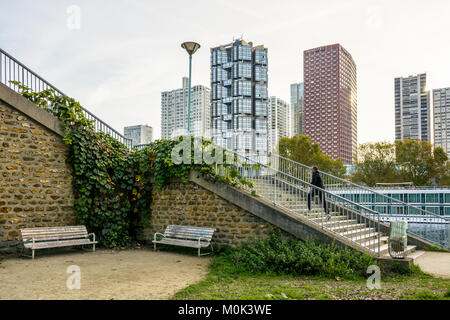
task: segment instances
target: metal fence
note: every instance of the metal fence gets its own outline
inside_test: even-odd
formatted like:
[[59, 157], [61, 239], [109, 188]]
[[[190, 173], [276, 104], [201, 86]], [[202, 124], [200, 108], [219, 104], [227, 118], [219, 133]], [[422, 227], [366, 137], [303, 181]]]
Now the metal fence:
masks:
[[[30, 88], [34, 92], [39, 92], [48, 89], [52, 89], [57, 93], [55, 94], [66, 96], [63, 92], [45, 80], [23, 64], [0, 48], [0, 82], [16, 92], [20, 93], [19, 87], [10, 82], [13, 81], [19, 82], [23, 85]], [[130, 148], [132, 147], [132, 140], [127, 138], [104, 122], [87, 110], [83, 108], [83, 112], [86, 118], [93, 121], [93, 123], [95, 130], [103, 132], [118, 140]]]
[[[380, 217], [379, 213], [342, 197], [327, 190], [317, 188], [305, 181], [266, 165], [256, 159], [234, 153], [235, 167], [230, 167], [228, 161], [226, 165], [216, 164], [215, 169], [218, 175], [225, 176], [231, 170], [237, 168], [242, 176], [254, 183], [257, 195], [276, 206], [288, 211], [331, 233], [337, 238], [358, 246], [365, 252], [375, 256], [381, 256], [381, 246]], [[250, 193], [253, 189], [246, 188]], [[310, 200], [311, 208], [307, 207]], [[311, 193], [311, 189], [316, 191]]]
[[[434, 213], [392, 197], [388, 196], [370, 188], [359, 185], [325, 172], [321, 172], [323, 183], [327, 191], [331, 193], [368, 208], [381, 214], [383, 221], [386, 218], [398, 219], [404, 217], [409, 223], [425, 225], [419, 229], [409, 228], [408, 232], [414, 235], [425, 239], [441, 247], [449, 245], [450, 239], [450, 217]], [[302, 164], [275, 154], [271, 154], [268, 161], [271, 167], [282, 173], [289, 175], [304, 181], [311, 181], [311, 167]], [[439, 239], [427, 237], [424, 237], [424, 232], [419, 231], [426, 229], [426, 224], [433, 227], [437, 224], [442, 224]]]
[[[450, 250], [450, 217], [441, 216], [412, 205], [382, 194], [376, 191], [324, 172], [320, 172], [326, 189], [321, 191], [327, 202], [332, 204], [328, 209], [335, 210], [343, 220], [356, 219], [360, 214], [364, 217], [363, 222], [373, 228], [378, 228], [378, 221], [382, 222], [396, 220], [400, 217], [407, 217], [409, 222], [420, 223], [420, 226], [410, 225], [408, 233]], [[307, 195], [311, 189], [315, 187], [310, 184], [311, 178], [311, 167], [296, 162], [275, 154], [265, 155], [241, 155], [229, 150], [225, 150], [236, 158], [235, 164], [242, 175], [254, 182], [261, 196], [265, 199], [279, 206], [298, 214], [307, 211]], [[323, 221], [326, 212], [319, 207], [315, 212], [320, 215], [320, 220], [316, 217], [314, 222], [326, 228], [327, 221]], [[385, 206], [392, 209], [386, 215], [377, 210], [378, 200]], [[221, 165], [216, 165], [216, 172], [222, 176], [229, 167]], [[372, 253], [379, 249], [380, 244], [371, 243]], [[288, 194], [292, 195], [290, 202], [282, 200]], [[343, 221], [333, 227], [344, 228]], [[143, 149], [149, 145], [139, 145], [134, 148]], [[361, 202], [361, 197], [366, 197], [371, 201]], [[379, 237], [378, 231], [367, 235]], [[396, 214], [393, 208], [403, 208]], [[336, 233], [336, 229], [328, 231]], [[365, 244], [360, 241], [356, 244]], [[373, 249], [377, 244], [378, 248]]]

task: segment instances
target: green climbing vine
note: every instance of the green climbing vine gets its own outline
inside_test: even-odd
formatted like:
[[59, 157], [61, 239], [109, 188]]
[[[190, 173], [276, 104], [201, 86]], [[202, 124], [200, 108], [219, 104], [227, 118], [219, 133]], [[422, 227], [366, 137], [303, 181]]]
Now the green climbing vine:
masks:
[[[195, 165], [193, 150], [190, 156], [190, 162], [186, 164], [177, 164], [173, 162], [172, 151], [185, 137], [181, 137], [177, 140], [158, 140], [142, 150], [130, 150], [124, 145], [110, 136], [94, 130], [93, 123], [84, 116], [82, 106], [72, 98], [58, 95], [52, 88], [37, 93], [17, 82], [13, 83], [19, 87], [23, 96], [62, 120], [63, 140], [69, 146], [68, 163], [72, 166], [74, 201], [74, 208], [77, 214], [77, 223], [85, 225], [91, 232], [95, 232], [101, 245], [110, 248], [128, 247], [135, 241], [138, 231], [150, 223], [152, 188], [162, 189], [172, 178], [178, 178], [187, 183], [191, 171], [195, 170], [206, 177], [223, 181], [230, 184], [252, 187], [252, 183], [248, 181], [242, 176], [234, 165], [224, 165], [226, 174], [220, 175], [216, 174], [214, 165], [208, 164], [203, 160]], [[202, 147], [209, 146], [212, 142], [208, 140], [202, 140]], [[194, 145], [194, 139], [189, 137], [191, 144]]]

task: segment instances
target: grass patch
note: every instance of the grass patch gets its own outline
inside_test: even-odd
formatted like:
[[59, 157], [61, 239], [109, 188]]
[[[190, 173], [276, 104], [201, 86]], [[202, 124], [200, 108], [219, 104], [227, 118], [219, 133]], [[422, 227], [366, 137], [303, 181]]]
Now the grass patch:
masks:
[[440, 247], [432, 245], [432, 246], [427, 247], [425, 250], [425, 251], [432, 252], [446, 252], [446, 253], [450, 252], [450, 251]]
[[444, 294], [433, 292], [435, 291], [425, 290], [414, 291], [408, 290], [410, 291], [406, 291], [402, 297], [402, 299], [411, 300], [450, 300], [450, 297], [447, 297], [445, 293]]
[[[406, 269], [398, 268], [391, 271], [388, 276], [383, 276], [381, 280], [381, 289], [371, 290], [367, 288], [366, 280], [367, 276], [365, 266], [372, 261], [361, 255], [335, 247], [316, 243], [300, 243], [296, 241], [283, 238], [278, 235], [272, 235], [266, 240], [257, 240], [253, 244], [234, 249], [228, 248], [215, 257], [210, 266], [210, 271], [205, 280], [186, 288], [175, 295], [172, 299], [203, 300], [239, 300], [243, 299], [256, 300], [395, 300], [405, 299], [412, 300], [433, 300], [450, 299], [450, 279], [438, 279], [424, 273], [416, 266]], [[344, 269], [353, 263], [355, 264], [348, 271]]]
[[450, 298], [450, 289], [449, 287], [444, 295], [444, 297], [449, 298]]

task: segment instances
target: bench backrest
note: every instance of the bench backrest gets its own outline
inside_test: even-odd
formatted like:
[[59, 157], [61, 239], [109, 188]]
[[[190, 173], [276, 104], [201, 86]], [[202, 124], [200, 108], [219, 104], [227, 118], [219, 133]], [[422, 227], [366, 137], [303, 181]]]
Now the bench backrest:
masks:
[[183, 239], [197, 239], [201, 237], [202, 239], [206, 239], [207, 241], [211, 241], [213, 235], [216, 229], [211, 228], [197, 227], [186, 226], [168, 225], [163, 236], [168, 237]]
[[20, 229], [21, 239], [26, 240], [33, 238], [37, 241], [57, 240], [85, 238], [89, 235], [85, 226], [66, 226], [64, 227], [48, 227], [30, 228]]

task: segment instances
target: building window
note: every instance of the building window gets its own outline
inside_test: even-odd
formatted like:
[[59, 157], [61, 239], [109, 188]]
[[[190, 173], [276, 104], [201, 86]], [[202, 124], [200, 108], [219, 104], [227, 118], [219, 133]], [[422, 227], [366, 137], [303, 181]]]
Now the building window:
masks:
[[255, 63], [260, 64], [267, 65], [267, 51], [265, 50], [258, 49], [256, 50], [255, 51]]
[[255, 81], [262, 81], [267, 82], [267, 67], [256, 66], [255, 69]]
[[258, 98], [267, 99], [268, 96], [267, 91], [267, 85], [263, 84], [256, 84], [255, 87], [255, 97]]

